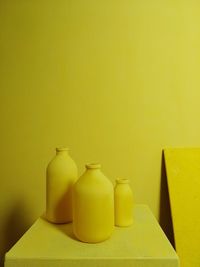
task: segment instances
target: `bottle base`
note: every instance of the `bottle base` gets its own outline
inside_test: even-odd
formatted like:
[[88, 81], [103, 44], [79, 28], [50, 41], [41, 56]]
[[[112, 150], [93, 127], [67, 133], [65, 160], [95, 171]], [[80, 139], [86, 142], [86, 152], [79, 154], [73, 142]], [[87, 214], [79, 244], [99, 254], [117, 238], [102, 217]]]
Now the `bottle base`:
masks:
[[72, 222], [72, 220], [61, 220], [49, 218], [48, 216], [44, 215], [43, 218], [50, 223], [55, 224], [67, 224]]
[[110, 235], [100, 239], [90, 238], [82, 238], [76, 234], [75, 233], [74, 231], [74, 235], [78, 241], [85, 243], [89, 243], [94, 244], [103, 242], [107, 240], [111, 237], [112, 233]]
[[115, 223], [115, 226], [118, 227], [125, 227], [123, 228], [129, 227], [133, 225], [133, 222], [129, 222], [131, 223]]

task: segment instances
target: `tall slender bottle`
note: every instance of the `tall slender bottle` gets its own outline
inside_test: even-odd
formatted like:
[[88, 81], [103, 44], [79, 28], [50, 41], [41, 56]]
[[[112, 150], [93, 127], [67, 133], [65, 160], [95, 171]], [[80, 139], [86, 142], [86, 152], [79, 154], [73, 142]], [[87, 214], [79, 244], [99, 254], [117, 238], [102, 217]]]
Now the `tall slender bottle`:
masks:
[[129, 180], [127, 179], [117, 179], [116, 181], [116, 185], [114, 190], [115, 208], [115, 225], [118, 226], [124, 227], [129, 226], [133, 223], [133, 209], [134, 205], [133, 200], [133, 194], [131, 188], [129, 184]]
[[64, 223], [71, 222], [73, 217], [72, 204], [72, 190], [73, 186], [77, 179], [78, 175], [77, 167], [75, 163], [69, 155], [69, 148], [56, 148], [56, 155], [47, 166], [46, 175], [46, 219], [53, 223]]
[[73, 192], [73, 230], [76, 237], [83, 242], [94, 243], [100, 242], [110, 237], [114, 229], [114, 189], [112, 184], [110, 180], [101, 172], [100, 168], [101, 168], [100, 164], [87, 164], [85, 173], [81, 176], [75, 184]]

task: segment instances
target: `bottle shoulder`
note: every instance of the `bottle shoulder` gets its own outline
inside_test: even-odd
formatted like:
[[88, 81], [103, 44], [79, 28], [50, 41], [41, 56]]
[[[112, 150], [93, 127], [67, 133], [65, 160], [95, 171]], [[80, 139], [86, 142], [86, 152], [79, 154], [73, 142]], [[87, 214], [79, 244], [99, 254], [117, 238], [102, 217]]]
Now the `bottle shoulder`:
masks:
[[70, 177], [74, 179], [78, 177], [78, 170], [76, 165], [74, 161], [69, 157], [61, 157], [56, 155], [49, 163], [47, 166], [46, 171], [46, 175], [47, 179], [65, 179]]
[[47, 169], [49, 169], [53, 168], [57, 166], [62, 166], [67, 168], [71, 165], [73, 167], [77, 168], [76, 164], [73, 159], [69, 156], [66, 156], [56, 155], [49, 163], [47, 166]]
[[114, 189], [115, 194], [119, 194], [128, 195], [126, 194], [130, 195], [134, 195], [133, 194], [132, 190], [129, 184], [119, 184], [121, 185], [116, 185]]
[[113, 192], [114, 188], [112, 182], [102, 173], [92, 173], [85, 171], [85, 172], [77, 181], [75, 185], [75, 190], [82, 190], [90, 188], [95, 191], [101, 191], [101, 189], [103, 189], [112, 190]]

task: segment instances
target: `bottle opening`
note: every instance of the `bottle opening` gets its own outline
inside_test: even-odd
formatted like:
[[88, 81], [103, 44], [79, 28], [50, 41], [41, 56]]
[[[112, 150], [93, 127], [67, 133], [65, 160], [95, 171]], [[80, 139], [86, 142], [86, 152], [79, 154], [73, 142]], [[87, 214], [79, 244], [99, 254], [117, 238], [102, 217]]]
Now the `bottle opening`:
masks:
[[118, 184], [122, 184], [129, 183], [129, 179], [119, 178], [117, 179], [116, 180], [117, 185]]
[[56, 150], [56, 152], [69, 151], [69, 148], [65, 147], [57, 147]]
[[100, 169], [101, 167], [102, 166], [98, 163], [89, 163], [91, 164], [87, 164], [84, 166], [88, 169]]

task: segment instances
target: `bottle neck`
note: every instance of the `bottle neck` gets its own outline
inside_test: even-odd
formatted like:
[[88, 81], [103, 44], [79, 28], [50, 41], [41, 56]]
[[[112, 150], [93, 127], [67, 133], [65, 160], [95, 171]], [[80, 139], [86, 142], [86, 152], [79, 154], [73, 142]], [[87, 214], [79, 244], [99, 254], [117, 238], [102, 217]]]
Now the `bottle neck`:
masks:
[[85, 166], [87, 171], [91, 172], [95, 172], [93, 171], [98, 172], [99, 172], [101, 167], [102, 166], [98, 163], [93, 163], [89, 164], [86, 164]]
[[67, 148], [56, 148], [56, 155], [69, 155], [69, 149]]
[[119, 178], [120, 179], [116, 179], [116, 185], [125, 185], [129, 184], [129, 179], [125, 179]]

